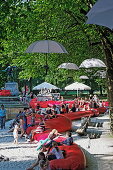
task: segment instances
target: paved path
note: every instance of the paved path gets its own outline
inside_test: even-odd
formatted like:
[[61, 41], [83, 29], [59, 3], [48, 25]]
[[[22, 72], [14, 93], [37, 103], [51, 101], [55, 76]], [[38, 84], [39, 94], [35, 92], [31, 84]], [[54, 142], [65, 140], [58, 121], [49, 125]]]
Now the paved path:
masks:
[[[74, 138], [76, 143], [82, 147], [86, 155], [87, 161], [87, 166], [86, 170], [113, 170], [113, 138], [110, 134], [110, 123], [109, 116], [107, 115], [103, 115], [101, 116], [96, 118], [92, 118], [92, 121], [101, 122], [103, 122], [103, 127], [99, 128], [95, 127], [89, 127], [88, 130], [89, 132], [94, 131], [99, 132], [97, 131], [102, 132], [102, 136], [101, 134], [100, 138], [94, 139], [89, 139], [88, 136], [80, 137], [77, 135], [76, 134]], [[74, 125], [76, 124], [74, 121]]]

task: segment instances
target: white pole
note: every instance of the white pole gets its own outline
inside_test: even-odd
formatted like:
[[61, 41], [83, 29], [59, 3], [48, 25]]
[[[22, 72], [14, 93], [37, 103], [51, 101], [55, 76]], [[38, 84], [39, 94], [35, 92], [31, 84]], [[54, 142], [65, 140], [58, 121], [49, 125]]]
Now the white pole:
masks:
[[78, 87], [77, 89], [77, 98], [78, 96]]

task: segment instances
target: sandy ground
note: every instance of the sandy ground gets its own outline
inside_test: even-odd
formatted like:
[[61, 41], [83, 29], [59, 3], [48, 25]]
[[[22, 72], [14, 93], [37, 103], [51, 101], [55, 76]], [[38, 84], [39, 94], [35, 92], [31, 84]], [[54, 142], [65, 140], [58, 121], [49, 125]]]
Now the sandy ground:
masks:
[[[96, 139], [91, 139], [91, 140], [86, 136], [81, 137], [74, 132], [73, 131], [73, 136], [75, 143], [77, 143], [84, 151], [86, 155], [87, 161], [87, 170], [99, 170], [104, 169], [106, 168], [103, 167], [108, 166], [106, 170], [113, 170], [113, 163], [112, 165], [113, 159], [113, 138], [110, 136], [109, 131], [109, 119], [108, 115], [103, 115], [101, 116], [96, 118], [92, 118], [92, 121], [101, 122], [99, 121], [104, 122], [103, 127], [99, 128], [95, 127], [89, 127], [88, 129], [88, 133], [94, 131], [99, 132], [97, 131], [102, 132], [102, 134], [100, 138]], [[13, 144], [13, 137], [12, 133], [8, 133], [8, 130], [10, 122], [6, 122], [6, 129], [4, 130], [0, 130], [0, 155], [8, 156], [9, 160], [4, 162], [2, 160], [0, 163], [0, 170], [24, 170], [30, 166], [35, 160], [36, 159], [38, 154], [36, 150], [37, 143], [33, 143], [31, 144], [26, 142], [24, 138], [23, 139], [19, 139], [19, 144], [17, 145]], [[73, 121], [73, 127], [71, 128], [75, 129], [80, 126], [80, 121]]]

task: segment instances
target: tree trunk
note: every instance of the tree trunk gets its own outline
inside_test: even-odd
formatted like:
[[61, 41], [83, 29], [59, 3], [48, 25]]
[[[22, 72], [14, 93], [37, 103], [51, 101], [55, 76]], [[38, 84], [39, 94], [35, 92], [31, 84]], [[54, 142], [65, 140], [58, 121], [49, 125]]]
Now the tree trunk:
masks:
[[102, 40], [105, 54], [106, 59], [107, 71], [108, 88], [108, 100], [110, 104], [110, 128], [112, 135], [113, 133], [113, 55], [112, 50], [108, 43], [107, 43], [105, 39]]

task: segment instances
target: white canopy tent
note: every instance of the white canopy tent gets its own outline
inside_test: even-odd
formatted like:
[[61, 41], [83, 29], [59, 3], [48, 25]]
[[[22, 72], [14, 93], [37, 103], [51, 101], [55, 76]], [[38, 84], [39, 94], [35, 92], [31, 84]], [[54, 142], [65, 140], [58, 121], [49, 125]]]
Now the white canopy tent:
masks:
[[77, 97], [78, 95], [78, 91], [81, 90], [91, 90], [91, 87], [88, 86], [82, 83], [76, 82], [74, 83], [73, 83], [65, 87], [65, 90], [77, 90]]
[[37, 90], [46, 89], [60, 89], [58, 87], [46, 82], [44, 82], [34, 87], [33, 90]]

